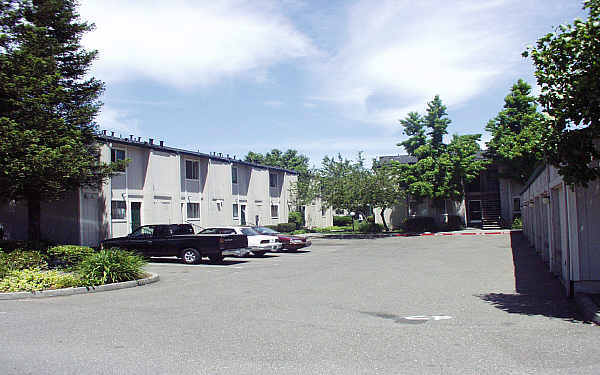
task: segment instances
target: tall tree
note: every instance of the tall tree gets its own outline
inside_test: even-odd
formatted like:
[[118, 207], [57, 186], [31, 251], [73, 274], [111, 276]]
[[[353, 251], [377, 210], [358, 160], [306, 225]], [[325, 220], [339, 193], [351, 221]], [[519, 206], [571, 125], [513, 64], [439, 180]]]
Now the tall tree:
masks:
[[589, 12], [587, 20], [575, 19], [572, 25], [560, 25], [554, 33], [550, 33], [538, 39], [535, 47], [531, 47], [522, 53], [524, 57], [531, 57], [536, 69], [535, 74], [541, 90], [539, 101], [548, 115], [547, 122], [551, 130], [546, 146], [548, 153], [549, 161], [557, 167], [565, 182], [583, 184], [600, 177], [600, 166], [591, 164], [591, 160], [598, 160], [600, 156], [598, 145], [593, 143], [600, 138], [600, 0], [584, 0], [583, 8]]
[[315, 172], [309, 168], [309, 158], [295, 150], [289, 149], [284, 152], [277, 149], [273, 149], [265, 154], [263, 154], [250, 151], [245, 157], [245, 161], [288, 169], [298, 172], [298, 181], [291, 189], [296, 202], [297, 207], [308, 204], [316, 198], [318, 189], [314, 179]]
[[368, 195], [368, 201], [371, 207], [376, 207], [380, 209], [380, 216], [386, 232], [389, 230], [385, 217], [385, 210], [398, 204], [406, 196], [405, 192], [402, 188], [395, 173], [397, 162], [393, 161], [386, 163], [380, 163], [374, 160], [371, 173], [369, 172], [366, 192]]
[[68, 191], [72, 191], [83, 185], [98, 186], [103, 180], [123, 165], [107, 165], [99, 163], [99, 151], [95, 137], [96, 125], [93, 120], [101, 105], [98, 99], [103, 89], [103, 82], [86, 76], [90, 65], [96, 56], [96, 51], [87, 51], [81, 47], [80, 41], [83, 34], [93, 29], [93, 25], [81, 21], [77, 13], [75, 0], [1, 0], [0, 6], [0, 196], [6, 200], [27, 201], [29, 223], [28, 230], [30, 239], [40, 239], [40, 202], [59, 199]]
[[547, 139], [549, 130], [542, 114], [538, 112], [535, 97], [531, 95], [531, 87], [524, 81], [520, 79], [512, 87], [510, 94], [505, 97], [503, 110], [486, 125], [486, 130], [492, 134], [492, 138], [487, 144], [486, 156], [499, 163], [501, 167], [501, 175], [524, 184], [538, 165], [543, 162], [545, 152], [544, 143]]
[[442, 199], [460, 200], [463, 196], [465, 184], [476, 178], [480, 171], [484, 169], [487, 162], [475, 157], [480, 148], [477, 142], [480, 138], [480, 134], [472, 135], [454, 136], [449, 144], [444, 143], [443, 137], [448, 133], [447, 128], [451, 121], [447, 116], [446, 108], [437, 94], [432, 101], [428, 103], [425, 116], [420, 116], [416, 113], [410, 113], [406, 119], [400, 121], [405, 133], [409, 138], [398, 145], [404, 146], [409, 155], [413, 156], [417, 161], [413, 164], [402, 164], [394, 166], [400, 188], [417, 199], [428, 198], [435, 200]]

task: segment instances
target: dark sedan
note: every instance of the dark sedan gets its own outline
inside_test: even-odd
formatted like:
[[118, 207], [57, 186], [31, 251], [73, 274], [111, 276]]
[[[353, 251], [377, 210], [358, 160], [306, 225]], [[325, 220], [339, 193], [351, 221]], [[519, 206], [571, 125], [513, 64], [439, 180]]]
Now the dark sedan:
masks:
[[266, 227], [252, 227], [254, 230], [263, 235], [277, 236], [279, 240], [282, 244], [282, 251], [297, 251], [298, 249], [310, 246], [312, 244], [310, 239], [303, 237], [284, 234], [278, 232], [270, 228]]

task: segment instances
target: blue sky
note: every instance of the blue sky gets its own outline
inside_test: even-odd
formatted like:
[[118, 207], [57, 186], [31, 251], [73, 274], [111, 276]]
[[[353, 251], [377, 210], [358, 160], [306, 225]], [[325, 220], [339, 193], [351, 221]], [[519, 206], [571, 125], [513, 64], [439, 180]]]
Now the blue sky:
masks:
[[96, 30], [86, 35], [83, 44], [100, 52], [91, 74], [106, 82], [103, 108], [97, 120], [101, 129], [161, 140], [170, 146], [205, 152], [217, 152], [243, 157], [248, 151], [265, 152], [277, 147], [282, 150], [292, 148], [310, 157], [311, 164], [319, 165], [323, 156], [338, 154], [352, 158], [361, 150], [366, 158], [405, 153], [396, 144], [404, 139], [399, 121], [410, 111], [424, 112], [427, 103], [438, 93], [448, 108], [451, 134], [484, 133], [484, 125], [501, 110], [504, 97], [517, 79], [522, 78], [535, 86], [531, 61], [521, 58], [521, 52], [540, 37], [562, 23], [571, 23], [576, 16], [584, 17], [580, 1], [562, 0], [345, 1], [257, 0], [246, 2], [233, 0], [213, 1], [85, 0], [80, 9], [82, 19], [96, 23]]

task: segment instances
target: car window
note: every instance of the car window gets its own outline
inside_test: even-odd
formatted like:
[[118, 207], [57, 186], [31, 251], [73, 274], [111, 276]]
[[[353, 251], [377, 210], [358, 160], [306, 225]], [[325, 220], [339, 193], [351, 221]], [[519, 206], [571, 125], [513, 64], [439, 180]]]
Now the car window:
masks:
[[260, 233], [258, 233], [251, 228], [241, 228], [241, 232], [245, 235], [250, 236], [258, 235]]
[[202, 234], [217, 234], [219, 229], [217, 228], [206, 228], [199, 233]]
[[276, 231], [270, 228], [264, 227], [254, 227], [251, 229], [253, 229], [257, 232], [264, 235], [277, 235], [280, 234]]
[[154, 227], [150, 226], [142, 226], [135, 230], [131, 235], [133, 237], [152, 236], [154, 232]]
[[173, 234], [175, 235], [194, 234], [194, 231], [192, 226], [188, 224], [174, 224], [176, 225], [172, 225]]
[[235, 234], [235, 230], [234, 229], [224, 228], [226, 229], [222, 229], [218, 232], [221, 234]]

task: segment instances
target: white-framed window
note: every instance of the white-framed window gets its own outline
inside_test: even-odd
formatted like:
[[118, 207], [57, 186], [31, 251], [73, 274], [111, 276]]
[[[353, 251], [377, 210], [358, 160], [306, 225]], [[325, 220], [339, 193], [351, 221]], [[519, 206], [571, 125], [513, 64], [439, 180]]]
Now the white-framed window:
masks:
[[273, 188], [277, 187], [278, 185], [278, 175], [275, 173], [270, 173], [269, 176], [269, 186]]
[[186, 179], [191, 180], [198, 180], [199, 178], [199, 161], [187, 160], [185, 161], [186, 169]]
[[279, 206], [277, 205], [271, 205], [271, 217], [273, 218], [277, 218], [279, 217], [279, 213], [278, 210]]
[[190, 219], [199, 219], [200, 217], [200, 204], [198, 203], [192, 203], [188, 202], [187, 205], [187, 218]]
[[126, 220], [127, 205], [125, 201], [122, 201], [114, 200], [112, 201], [111, 202], [111, 219], [116, 220]]
[[[115, 162], [122, 161], [126, 160], [126, 152], [124, 149], [112, 148], [111, 149], [111, 162]], [[125, 168], [119, 170], [119, 172], [125, 172]]]
[[232, 184], [237, 184], [238, 182], [238, 168], [232, 166]]
[[321, 212], [322, 216], [326, 216], [327, 208], [324, 206], [321, 207]]
[[239, 207], [237, 203], [235, 203], [232, 205], [233, 213], [233, 217], [234, 219], [238, 219], [239, 217]]

